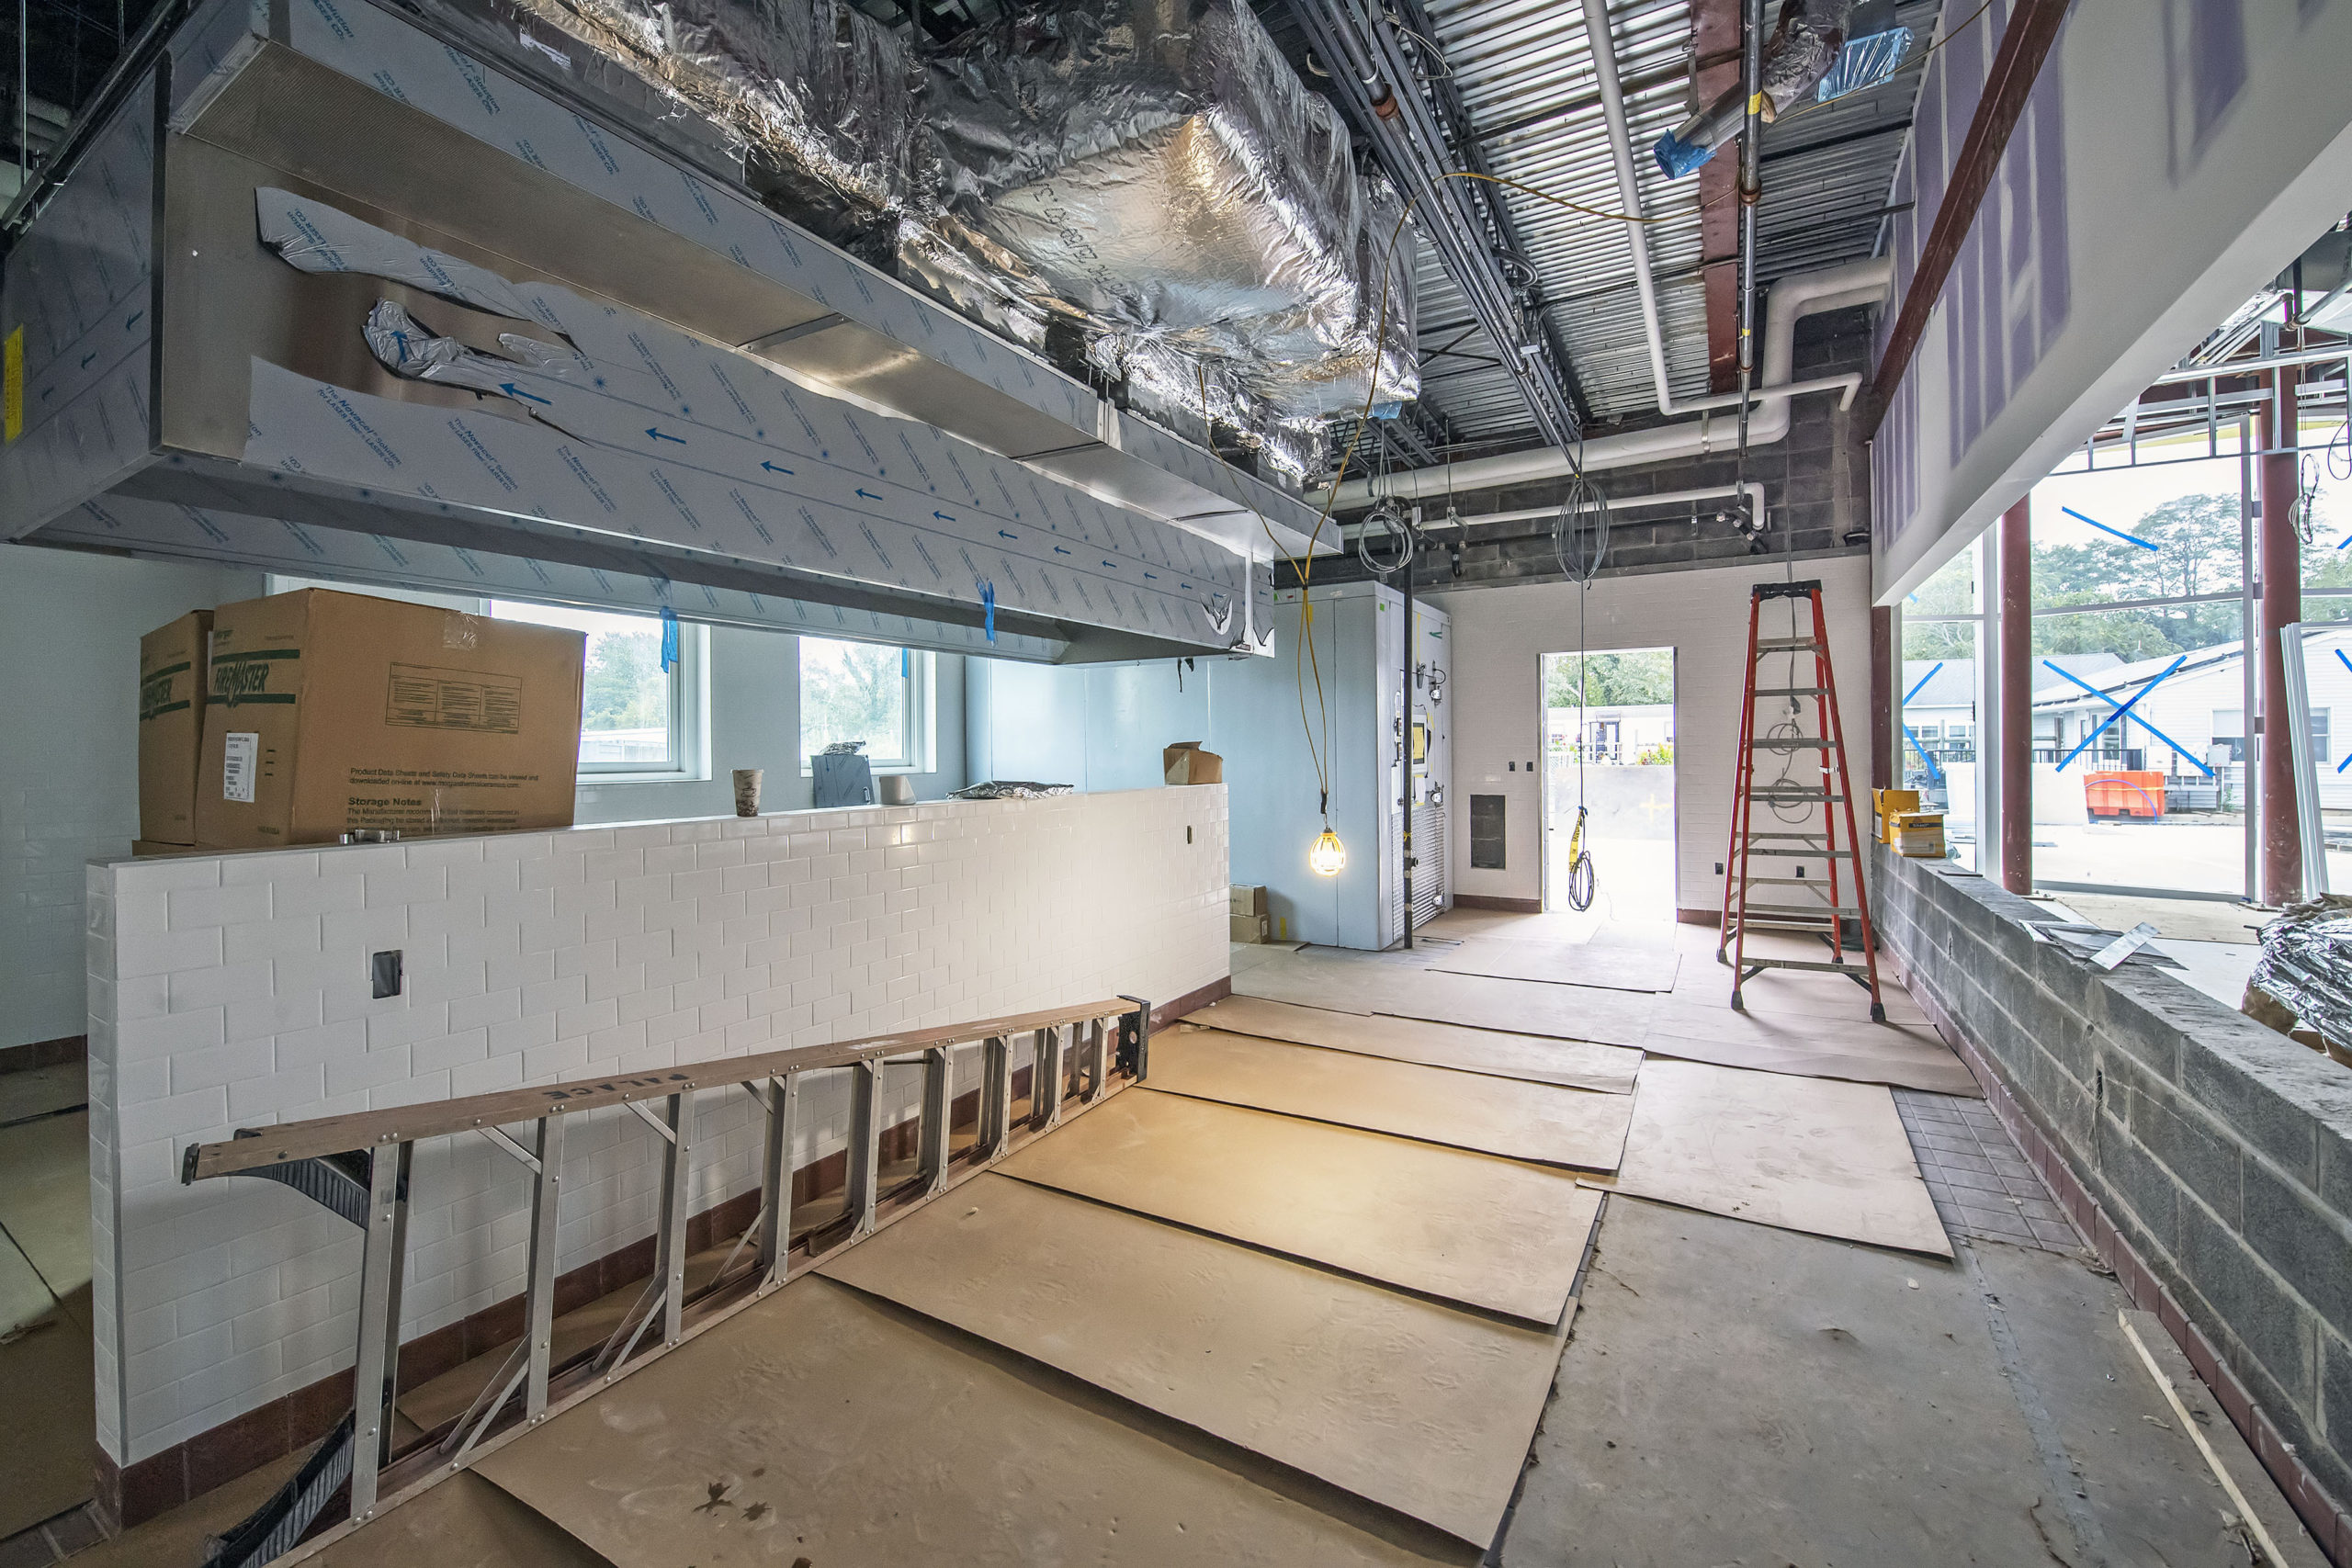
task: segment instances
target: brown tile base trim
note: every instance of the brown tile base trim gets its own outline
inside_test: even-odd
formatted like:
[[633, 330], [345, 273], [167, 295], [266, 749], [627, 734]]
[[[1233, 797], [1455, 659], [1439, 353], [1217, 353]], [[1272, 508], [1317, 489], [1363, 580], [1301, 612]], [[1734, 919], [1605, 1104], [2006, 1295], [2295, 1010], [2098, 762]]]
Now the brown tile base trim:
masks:
[[1721, 926], [1722, 915], [1719, 908], [1678, 908], [1676, 914], [1678, 923], [1713, 928]]
[[86, 1035], [75, 1035], [0, 1048], [0, 1074], [57, 1065], [85, 1062], [87, 1057]]
[[1457, 893], [1453, 897], [1454, 908], [1511, 913], [1540, 914], [1544, 911], [1541, 898], [1530, 898]]
[[1911, 992], [1939, 1032], [1973, 1072], [1993, 1109], [2102, 1264], [2112, 1271], [2132, 1305], [2157, 1317], [2299, 1516], [2319, 1547], [2337, 1568], [2352, 1568], [2352, 1517], [2322, 1487], [2196, 1325], [2122, 1236], [2062, 1154], [2030, 1116], [1994, 1059], [1973, 1043], [1929, 994], [1915, 987]]
[[[353, 1405], [352, 1373], [346, 1370], [289, 1393], [125, 1468], [96, 1451], [95, 1506], [112, 1533], [137, 1525], [287, 1454], [317, 1442]], [[414, 1387], [521, 1337], [526, 1300], [519, 1293], [403, 1344], [399, 1363], [401, 1386]], [[558, 1276], [553, 1311], [559, 1316], [652, 1274], [656, 1242], [650, 1235]], [[698, 1252], [746, 1231], [757, 1217], [761, 1194], [752, 1189], [693, 1215], [687, 1224], [688, 1252]], [[847, 1151], [840, 1149], [794, 1171], [793, 1189], [796, 1207], [839, 1190], [846, 1180]], [[919, 1118], [910, 1117], [881, 1133], [881, 1156], [885, 1163], [912, 1158], [918, 1152]], [[950, 1103], [950, 1127], [969, 1127], [978, 1120], [978, 1091], [974, 1089]], [[1216, 983], [1170, 1005], [1186, 1011], [1230, 992], [1229, 980]], [[1030, 1067], [1015, 1070], [1012, 1087], [1016, 1100], [1029, 1094]]]
[[1165, 1003], [1155, 1005], [1151, 1016], [1151, 1025], [1155, 1031], [1199, 1009], [1226, 998], [1232, 994], [1231, 976], [1227, 976]]

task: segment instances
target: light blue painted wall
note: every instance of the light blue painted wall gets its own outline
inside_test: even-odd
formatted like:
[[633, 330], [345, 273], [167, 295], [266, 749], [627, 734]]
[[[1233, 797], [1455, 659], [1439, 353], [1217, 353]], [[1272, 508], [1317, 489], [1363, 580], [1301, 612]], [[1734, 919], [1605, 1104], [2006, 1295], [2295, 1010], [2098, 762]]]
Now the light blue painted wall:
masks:
[[[1276, 657], [1056, 667], [970, 658], [966, 663], [967, 771], [973, 782], [994, 778], [1064, 783], [1090, 791], [1153, 787], [1163, 782], [1162, 748], [1180, 740], [1198, 740], [1221, 756], [1230, 807], [1230, 881], [1267, 886], [1271, 912], [1291, 940], [1334, 943], [1343, 940], [1341, 912], [1360, 905], [1370, 922], [1375, 866], [1368, 837], [1339, 879], [1322, 879], [1306, 870], [1306, 854], [1320, 827], [1316, 775], [1304, 734], [1295, 665], [1290, 655], [1295, 622], [1284, 620], [1276, 633]], [[1368, 801], [1377, 785], [1370, 770], [1353, 759], [1369, 756], [1369, 604], [1347, 610], [1365, 621], [1354, 675], [1335, 667], [1324, 671], [1332, 718], [1334, 812], [1359, 793]], [[1317, 648], [1338, 622], [1318, 622]], [[1306, 706], [1315, 711], [1311, 682]]]
[[138, 649], [140, 637], [191, 611], [257, 596], [265, 591], [262, 572], [240, 569], [134, 560], [0, 544], [0, 655], [11, 675], [0, 687], [0, 1047], [82, 1034], [87, 1019], [84, 933], [85, 862], [128, 857], [138, 829], [137, 774]]

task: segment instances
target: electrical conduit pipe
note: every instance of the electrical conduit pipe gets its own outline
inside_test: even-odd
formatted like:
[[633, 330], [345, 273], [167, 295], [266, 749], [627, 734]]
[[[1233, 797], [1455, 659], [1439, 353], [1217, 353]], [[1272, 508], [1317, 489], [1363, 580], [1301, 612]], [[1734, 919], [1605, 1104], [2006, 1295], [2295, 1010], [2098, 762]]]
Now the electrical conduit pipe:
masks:
[[[1771, 445], [1786, 438], [1795, 395], [1839, 389], [1841, 408], [1851, 408], [1862, 378], [1856, 373], [1798, 382], [1792, 379], [1794, 323], [1804, 315], [1885, 300], [1893, 290], [1893, 258], [1878, 257], [1781, 278], [1770, 288], [1758, 386], [1748, 396], [1758, 405], [1748, 423], [1749, 446]], [[1738, 445], [1737, 418], [1714, 420], [1712, 412], [1739, 406], [1740, 393], [1677, 401], [1671, 392], [1644, 224], [1626, 222], [1627, 236], [1659, 408], [1664, 413], [1700, 412], [1699, 419], [1586, 441], [1580, 457], [1587, 472], [1735, 450]], [[1360, 508], [1383, 495], [1408, 499], [1567, 477], [1577, 469], [1561, 447], [1542, 448], [1350, 481], [1339, 487], [1334, 510]], [[1639, 190], [1605, 0], [1582, 0], [1623, 209], [1631, 218], [1642, 216]]]

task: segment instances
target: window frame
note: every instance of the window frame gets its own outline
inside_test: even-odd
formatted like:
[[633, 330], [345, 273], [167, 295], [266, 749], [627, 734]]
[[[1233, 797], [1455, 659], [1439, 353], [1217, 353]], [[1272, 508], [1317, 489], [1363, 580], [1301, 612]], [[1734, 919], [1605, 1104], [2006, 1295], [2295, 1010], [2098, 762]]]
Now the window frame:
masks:
[[922, 775], [936, 773], [936, 653], [924, 649], [852, 637], [802, 636], [796, 638], [795, 661], [796, 685], [795, 733], [801, 777], [812, 777], [814, 770], [806, 731], [807, 700], [805, 657], [808, 645], [812, 642], [894, 649], [902, 654], [905, 697], [901, 706], [900, 756], [888, 761], [870, 757], [874, 774]]
[[[639, 761], [594, 764], [576, 759], [576, 777], [582, 786], [703, 782], [710, 778], [709, 749], [707, 626], [681, 619], [678, 623], [678, 655], [669, 669], [669, 765], [650, 768]], [[499, 604], [608, 616], [622, 620], [645, 621], [658, 632], [662, 625], [660, 617], [594, 605], [560, 604], [511, 598], [503, 600], [483, 598], [483, 614], [495, 620]], [[584, 724], [584, 691], [582, 738], [583, 747], [591, 732]]]

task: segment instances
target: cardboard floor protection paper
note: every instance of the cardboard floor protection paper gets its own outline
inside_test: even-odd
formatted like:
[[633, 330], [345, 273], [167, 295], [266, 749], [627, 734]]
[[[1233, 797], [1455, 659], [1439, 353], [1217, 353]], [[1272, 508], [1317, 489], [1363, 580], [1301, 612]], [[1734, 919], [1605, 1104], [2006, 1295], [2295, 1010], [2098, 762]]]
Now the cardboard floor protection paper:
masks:
[[1549, 1325], [1562, 1315], [1597, 1208], [1597, 1193], [1579, 1190], [1572, 1174], [1488, 1156], [1145, 1089], [1124, 1091], [1011, 1156], [997, 1168], [1005, 1174], [1399, 1286]]
[[1245, 1106], [1516, 1158], [1602, 1171], [1614, 1169], [1622, 1153], [1632, 1097], [1510, 1079], [1197, 1028], [1159, 1032], [1152, 1042], [1149, 1087], [1158, 1091]]
[[1597, 942], [1543, 942], [1490, 936], [1468, 940], [1451, 953], [1431, 959], [1429, 968], [1450, 973], [1648, 993], [1669, 992], [1676, 984], [1681, 955], [1672, 952]]
[[1631, 1093], [1643, 1055], [1635, 1049], [1391, 1016], [1342, 1012], [1238, 994], [1189, 1014], [1184, 1021], [1245, 1034], [1448, 1068], [1620, 1094]]
[[[1654, 1055], [1749, 1069], [1881, 1084], [1981, 1098], [1982, 1090], [1966, 1066], [1928, 1024], [1870, 1023], [1865, 993], [1849, 986], [1855, 1002], [1854, 1015], [1842, 1019], [1751, 1010], [1735, 1013], [1724, 1001], [1696, 1002], [1679, 996], [1663, 998], [1645, 1048]], [[1761, 980], [1751, 983], [1751, 989], [1764, 988]]]
[[818, 1271], [1062, 1370], [1113, 1393], [1484, 1546], [1492, 1540], [1507, 1508], [1557, 1363], [1566, 1328], [1516, 1326], [1030, 1184], [988, 1174], [840, 1255]]
[[1413, 964], [1414, 954], [1342, 956], [1311, 949], [1289, 958], [1259, 964], [1233, 977], [1236, 992], [1272, 1000], [1343, 1012], [1379, 1013], [1487, 1029], [1637, 1048], [1643, 1044], [1657, 999], [1648, 995], [1443, 972]]
[[477, 1462], [475, 1471], [567, 1529], [618, 1568], [884, 1568], [943, 1562], [960, 1568], [1023, 1568], [1051, 1562], [1116, 1568], [1408, 1568], [1430, 1558], [1250, 1478], [1244, 1468], [1187, 1450], [1148, 1429], [1162, 1419], [1075, 1382], [1064, 1391], [1040, 1385], [1047, 1374], [999, 1350], [819, 1277], [805, 1277]]
[[1653, 1059], [1645, 1065], [1615, 1190], [1766, 1224], [1946, 1258], [1953, 1255], [1886, 1087], [1732, 1069], [1702, 1063]]

